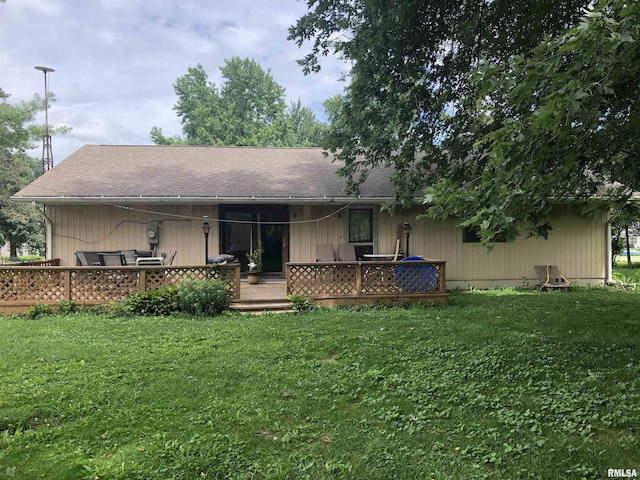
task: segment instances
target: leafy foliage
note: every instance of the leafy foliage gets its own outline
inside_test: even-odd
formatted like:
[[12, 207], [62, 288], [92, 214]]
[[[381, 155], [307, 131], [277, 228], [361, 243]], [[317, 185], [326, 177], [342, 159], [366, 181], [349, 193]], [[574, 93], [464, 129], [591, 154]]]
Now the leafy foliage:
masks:
[[180, 311], [199, 316], [213, 316], [218, 315], [228, 307], [229, 301], [226, 284], [221, 280], [215, 279], [213, 280], [192, 280], [182, 283], [178, 290], [178, 307]]
[[131, 315], [162, 316], [169, 315], [178, 311], [179, 293], [179, 287], [171, 286], [162, 286], [159, 288], [133, 294], [128, 297], [114, 308], [113, 315]]
[[[42, 137], [44, 130], [43, 126], [31, 124], [37, 112], [44, 108], [42, 99], [37, 95], [29, 102], [20, 102], [16, 104], [9, 104], [7, 100], [9, 95], [0, 88], [0, 170], [2, 174], [0, 178], [0, 245], [9, 242], [11, 258], [16, 258], [19, 248], [27, 244], [33, 252], [42, 253], [44, 243], [43, 222], [39, 213], [30, 205], [13, 201], [9, 198], [41, 174], [41, 165], [37, 160], [28, 156], [25, 152], [35, 146], [35, 140]], [[71, 131], [68, 127], [50, 127], [49, 134], [64, 133]], [[50, 100], [54, 101], [55, 97], [50, 93]]]
[[300, 101], [292, 104], [288, 111], [285, 106], [284, 95], [285, 90], [273, 78], [270, 71], [265, 71], [253, 60], [234, 57], [226, 61], [221, 70], [223, 82], [220, 88], [210, 82], [202, 64], [189, 68], [187, 74], [177, 79], [174, 87], [178, 100], [174, 108], [181, 120], [186, 139], [164, 137], [160, 128], [153, 127], [151, 137], [155, 144], [236, 145], [267, 146], [310, 146], [318, 144], [324, 125], [317, 121], [312, 110], [301, 105]]
[[516, 4], [504, 1], [426, 2], [412, 0], [363, 2], [362, 0], [310, 2], [310, 11], [290, 29], [290, 37], [300, 45], [310, 41], [313, 49], [301, 62], [307, 73], [319, 70], [321, 56], [330, 53], [340, 54], [352, 64], [351, 82], [343, 98], [333, 102], [333, 122], [327, 138], [328, 149], [345, 164], [342, 170], [355, 193], [370, 169], [391, 164], [398, 203], [412, 203], [414, 193], [424, 192], [425, 213], [432, 218], [458, 217], [462, 226], [476, 226], [485, 245], [500, 233], [513, 240], [523, 228], [528, 234], [546, 236], [551, 228], [544, 218], [552, 203], [566, 199], [585, 201], [617, 184], [624, 187], [605, 193], [616, 199], [628, 197], [631, 189], [640, 190], [638, 163], [638, 97], [640, 73], [639, 32], [639, 3], [622, 0], [561, 0], [529, 0]]
[[304, 313], [312, 311], [314, 308], [313, 302], [307, 297], [303, 295], [299, 294], [293, 294], [286, 297], [291, 302], [294, 309], [296, 313]]

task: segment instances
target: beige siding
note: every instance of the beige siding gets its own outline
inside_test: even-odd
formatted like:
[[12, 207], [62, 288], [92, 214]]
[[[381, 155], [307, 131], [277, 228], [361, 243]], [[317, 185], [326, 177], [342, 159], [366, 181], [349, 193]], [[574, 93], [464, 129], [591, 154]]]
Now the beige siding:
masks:
[[[414, 226], [410, 239], [410, 254], [447, 261], [446, 274], [448, 288], [483, 287], [518, 285], [535, 280], [534, 265], [556, 264], [567, 278], [583, 283], [603, 283], [606, 279], [607, 251], [606, 217], [593, 219], [578, 216], [574, 209], [567, 207], [556, 207], [549, 219], [553, 227], [548, 240], [536, 238], [522, 238], [512, 243], [497, 243], [490, 254], [477, 244], [462, 243], [462, 232], [454, 220], [440, 221], [415, 220], [420, 210], [398, 212], [392, 217], [376, 208], [376, 253], [394, 253], [397, 226], [409, 221]], [[61, 259], [62, 265], [75, 265], [74, 251], [81, 250], [147, 249], [146, 226], [152, 223], [159, 222], [159, 251], [171, 255], [174, 250], [178, 250], [175, 265], [198, 265], [204, 262], [204, 238], [201, 228], [202, 215], [210, 216], [212, 229], [209, 238], [209, 254], [219, 254], [218, 206], [182, 206], [160, 205], [137, 206], [133, 211], [106, 205], [69, 206], [48, 206], [48, 213], [53, 223], [53, 256]], [[292, 205], [290, 209], [289, 260], [293, 262], [315, 262], [316, 244], [332, 244], [336, 252], [339, 244], [346, 242], [348, 210], [342, 205], [327, 204], [323, 205]], [[401, 247], [405, 250], [405, 240], [402, 234]]]
[[[447, 261], [447, 287], [452, 288], [466, 287], [470, 285], [481, 287], [520, 285], [526, 282], [535, 283], [536, 278], [534, 265], [554, 264], [559, 267], [564, 276], [579, 283], [603, 283], [606, 279], [607, 251], [607, 229], [605, 216], [594, 219], [578, 216], [576, 210], [568, 207], [556, 207], [549, 218], [553, 228], [547, 240], [539, 238], [520, 238], [513, 242], [495, 244], [493, 250], [488, 254], [481, 245], [462, 242], [462, 231], [453, 219], [445, 221], [415, 220], [418, 210], [410, 213], [406, 212], [393, 218], [379, 216], [379, 252], [392, 252], [391, 239], [395, 239], [395, 229], [397, 224], [409, 221], [414, 227], [410, 237], [410, 254]], [[405, 248], [405, 238], [400, 244]]]
[[[576, 210], [569, 207], [556, 207], [549, 218], [553, 228], [547, 240], [536, 238], [521, 238], [512, 243], [497, 243], [489, 254], [479, 244], [463, 243], [462, 232], [453, 219], [445, 221], [415, 220], [421, 210], [401, 211], [392, 216], [382, 212], [377, 212], [376, 231], [376, 253], [394, 253], [397, 226], [407, 222], [412, 223], [409, 254], [447, 261], [446, 274], [448, 288], [465, 288], [470, 285], [482, 287], [534, 284], [536, 279], [534, 265], [556, 264], [566, 277], [579, 283], [602, 283], [606, 281], [607, 247], [606, 216], [595, 219], [578, 216]], [[291, 225], [291, 262], [315, 261], [315, 244], [331, 243], [336, 251], [339, 243], [344, 243], [347, 224], [345, 210], [327, 219], [321, 218], [339, 210], [338, 206], [293, 206], [291, 212], [305, 212], [291, 217], [292, 221], [323, 219], [309, 223], [300, 223]], [[404, 234], [401, 234], [401, 249], [406, 249]]]
[[218, 206], [198, 206], [140, 205], [130, 210], [107, 205], [58, 205], [47, 207], [47, 213], [52, 223], [52, 249], [53, 257], [61, 259], [61, 265], [75, 265], [75, 252], [81, 250], [95, 251], [129, 249], [147, 250], [149, 247], [146, 234], [148, 225], [158, 223], [159, 235], [158, 253], [164, 253], [169, 257], [174, 251], [178, 251], [173, 265], [200, 265], [204, 263], [204, 237], [201, 227], [201, 217], [207, 214], [211, 220], [211, 231], [209, 237], [209, 252], [210, 256], [218, 253], [219, 242], [218, 225], [215, 220], [218, 215]]

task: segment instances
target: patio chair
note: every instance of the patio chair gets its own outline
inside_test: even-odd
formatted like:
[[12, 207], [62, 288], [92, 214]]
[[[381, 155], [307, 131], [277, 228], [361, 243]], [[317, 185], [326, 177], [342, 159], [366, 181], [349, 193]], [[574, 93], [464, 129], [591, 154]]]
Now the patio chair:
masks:
[[77, 265], [80, 266], [90, 266], [90, 264], [84, 252], [78, 251], [74, 253], [77, 259]]
[[561, 274], [559, 268], [555, 265], [536, 265], [535, 268], [536, 274], [538, 278], [538, 284], [543, 289], [566, 289], [571, 287], [571, 283]]
[[333, 250], [333, 246], [329, 244], [327, 245], [316, 245], [316, 262], [328, 263], [335, 262], [335, 256]]
[[353, 244], [339, 244], [338, 249], [338, 257], [339, 261], [350, 262], [356, 262], [356, 257], [355, 248]]
[[98, 256], [97, 252], [89, 251], [79, 251], [75, 253], [77, 259], [77, 263], [81, 266], [96, 266], [101, 265], [99, 256]]
[[121, 253], [125, 256], [126, 264], [129, 265], [135, 265], [136, 263], [136, 253], [135, 249], [130, 249], [126, 250], [121, 250]]
[[120, 253], [97, 253], [100, 260], [100, 265], [105, 266], [127, 266], [126, 260], [124, 254]]

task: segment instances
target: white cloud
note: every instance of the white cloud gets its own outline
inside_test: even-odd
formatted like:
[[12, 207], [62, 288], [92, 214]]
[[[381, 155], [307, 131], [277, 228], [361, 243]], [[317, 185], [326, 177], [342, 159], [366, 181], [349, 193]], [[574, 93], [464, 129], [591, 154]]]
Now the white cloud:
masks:
[[[324, 119], [322, 102], [334, 94], [341, 93], [345, 84], [338, 81], [345, 66], [336, 60], [326, 59], [321, 74], [305, 76], [295, 60], [305, 55], [294, 43], [286, 40], [289, 26], [305, 13], [306, 3], [295, 0], [155, 0], [151, 2], [140, 0], [8, 0], [0, 5], [0, 88], [11, 94], [11, 101], [29, 100], [35, 93], [44, 94], [43, 75], [32, 68], [36, 65], [45, 65], [57, 70], [49, 76], [50, 88], [57, 95], [57, 101], [48, 112], [52, 125], [66, 124], [74, 129], [71, 134], [53, 138], [54, 160], [58, 162], [86, 143], [127, 144], [150, 143], [149, 132], [152, 126], [160, 126], [167, 136], [181, 133], [180, 123], [172, 109], [176, 99], [173, 90], [175, 80], [186, 73], [188, 67], [202, 63], [213, 82], [220, 83], [219, 69], [226, 59], [236, 56], [252, 58], [271, 71], [276, 81], [286, 88], [288, 102], [301, 99], [303, 105], [313, 108], [319, 118]], [[39, 157], [42, 149], [37, 149], [32, 154]]]

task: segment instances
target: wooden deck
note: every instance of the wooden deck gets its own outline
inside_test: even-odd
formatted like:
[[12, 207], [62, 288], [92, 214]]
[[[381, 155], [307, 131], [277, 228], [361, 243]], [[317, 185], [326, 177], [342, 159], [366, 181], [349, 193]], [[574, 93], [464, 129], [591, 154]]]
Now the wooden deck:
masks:
[[251, 312], [264, 311], [291, 311], [291, 304], [286, 295], [302, 295], [316, 304], [329, 306], [380, 303], [386, 304], [418, 302], [448, 303], [448, 295], [445, 290], [445, 262], [439, 259], [407, 262], [340, 262], [288, 263], [286, 267], [286, 279], [263, 278], [262, 282], [254, 285], [241, 280], [240, 264], [175, 267], [171, 266], [143, 267], [61, 267], [51, 263], [34, 266], [8, 266], [0, 268], [0, 314], [17, 313], [37, 304], [54, 304], [63, 301], [92, 305], [119, 301], [131, 294], [156, 288], [165, 285], [179, 285], [183, 280], [195, 278], [201, 279], [218, 278], [227, 283], [232, 310]]

